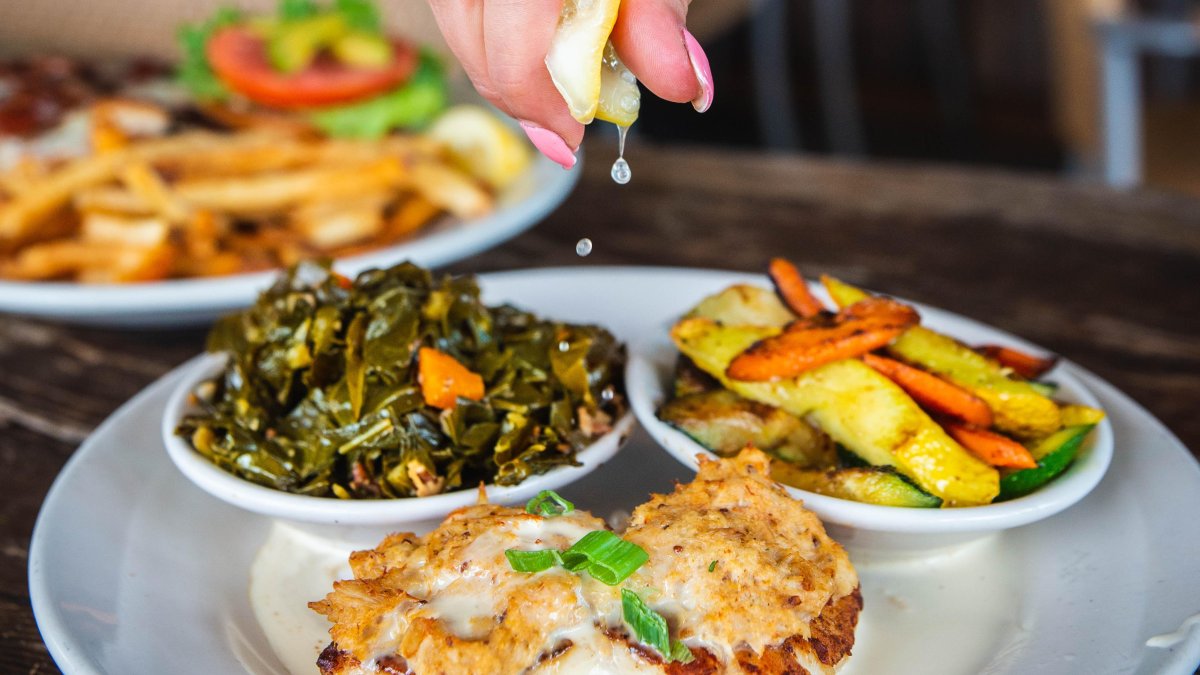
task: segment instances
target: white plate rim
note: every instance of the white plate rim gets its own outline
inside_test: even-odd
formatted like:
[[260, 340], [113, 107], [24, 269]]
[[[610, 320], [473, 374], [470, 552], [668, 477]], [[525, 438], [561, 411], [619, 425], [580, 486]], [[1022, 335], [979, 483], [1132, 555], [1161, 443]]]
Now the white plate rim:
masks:
[[[78, 470], [92, 456], [106, 451], [100, 441], [135, 410], [164, 395], [173, 382], [169, 377], [164, 377], [140, 392], [105, 420], [70, 458], [50, 489], [37, 519], [29, 551], [29, 588], [36, 621], [49, 650], [58, 665], [67, 673], [99, 673], [74, 637], [66, 632], [54, 602], [53, 591], [42, 565], [46, 557], [48, 531], [55, 525], [53, 517], [68, 491], [67, 485]], [[1166, 445], [1168, 454], [1186, 465], [1192, 482], [1200, 481], [1200, 466], [1179, 440], [1173, 437], [1168, 429], [1140, 405], [1091, 373], [1077, 366], [1071, 366], [1098, 394], [1136, 419], [1139, 435], [1152, 436]], [[616, 273], [639, 275], [642, 283], [677, 275], [701, 275], [698, 280], [714, 283], [727, 283], [747, 277], [736, 273], [682, 268], [592, 267], [586, 270], [549, 268], [536, 270], [497, 273], [484, 278], [527, 281], [541, 283], [559, 273], [573, 276], [582, 273], [608, 275]], [[1200, 650], [1200, 630], [1192, 630], [1177, 644], [1159, 672], [1184, 674], [1191, 673]], [[1194, 497], [1200, 501], [1200, 491]]]

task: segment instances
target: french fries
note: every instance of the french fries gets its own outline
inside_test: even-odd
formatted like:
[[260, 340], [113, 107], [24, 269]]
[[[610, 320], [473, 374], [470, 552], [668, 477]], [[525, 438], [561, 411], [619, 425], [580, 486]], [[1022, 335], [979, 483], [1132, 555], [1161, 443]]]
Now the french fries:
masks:
[[421, 136], [394, 136], [376, 141], [324, 139], [288, 127], [231, 132], [187, 131], [164, 136], [167, 125], [151, 109], [111, 101], [96, 103], [91, 112], [90, 154], [57, 162], [28, 157], [0, 174], [0, 277], [27, 280], [69, 280], [108, 283], [229, 274], [278, 267], [304, 258], [349, 255], [402, 240], [446, 215], [471, 219], [490, 212], [495, 198], [484, 185], [454, 164], [440, 142]]

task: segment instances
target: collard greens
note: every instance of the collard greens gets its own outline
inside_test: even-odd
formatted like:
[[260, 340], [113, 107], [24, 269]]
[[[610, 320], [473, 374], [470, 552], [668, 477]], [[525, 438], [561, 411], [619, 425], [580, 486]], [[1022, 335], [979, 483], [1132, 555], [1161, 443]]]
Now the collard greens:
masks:
[[[223, 372], [194, 391], [199, 411], [184, 418], [176, 431], [213, 463], [247, 480], [289, 492], [324, 497], [373, 498], [421, 496], [485, 482], [509, 485], [562, 464], [576, 464], [575, 453], [608, 429], [608, 422], [625, 412], [622, 383], [623, 347], [603, 328], [546, 321], [511, 306], [487, 307], [480, 301], [477, 283], [470, 277], [440, 277], [409, 263], [362, 273], [352, 282], [317, 263], [303, 263], [290, 270], [249, 309], [218, 321], [209, 335], [208, 350], [231, 355]], [[487, 392], [481, 401], [459, 400], [455, 407], [443, 411], [426, 405], [418, 385], [416, 355], [422, 345], [444, 351], [484, 378]]]

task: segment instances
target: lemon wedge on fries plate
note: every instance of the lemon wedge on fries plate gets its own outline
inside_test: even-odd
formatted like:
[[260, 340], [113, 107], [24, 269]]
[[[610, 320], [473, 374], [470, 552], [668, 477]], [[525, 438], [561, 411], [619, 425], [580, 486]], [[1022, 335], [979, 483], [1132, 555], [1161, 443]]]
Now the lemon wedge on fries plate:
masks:
[[493, 188], [500, 191], [525, 172], [532, 160], [532, 154], [524, 140], [511, 128], [482, 106], [464, 104], [453, 107], [442, 114], [427, 131], [428, 136], [445, 145], [456, 164]]

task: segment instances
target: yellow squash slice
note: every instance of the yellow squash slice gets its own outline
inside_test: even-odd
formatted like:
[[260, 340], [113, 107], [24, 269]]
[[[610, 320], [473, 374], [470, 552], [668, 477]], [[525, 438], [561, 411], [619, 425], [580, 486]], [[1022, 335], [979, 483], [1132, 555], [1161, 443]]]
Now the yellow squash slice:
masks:
[[999, 492], [999, 473], [975, 458], [946, 434], [903, 390], [858, 359], [837, 361], [815, 368], [795, 378], [771, 382], [745, 382], [728, 379], [724, 373], [732, 359], [758, 340], [780, 333], [777, 327], [720, 325], [707, 318], [688, 318], [677, 323], [670, 334], [676, 346], [700, 368], [719, 380], [725, 387], [746, 398], [773, 405], [797, 416], [809, 416], [832, 438], [873, 465], [893, 466], [923, 489], [943, 500], [948, 507], [989, 504]]
[[[1058, 430], [1064, 426], [1058, 406], [1028, 383], [1008, 377], [1000, 365], [954, 339], [921, 326], [916, 326], [905, 332], [888, 347], [888, 351], [908, 362], [949, 379], [982, 399], [994, 412], [994, 428], [1023, 439], [1040, 438]], [[825, 275], [821, 280], [838, 307], [845, 307], [869, 296], [865, 291]]]

